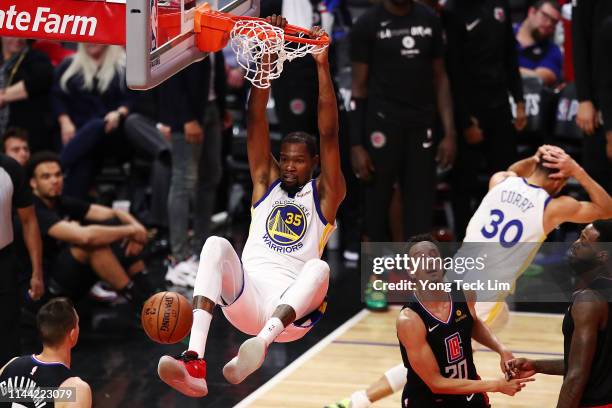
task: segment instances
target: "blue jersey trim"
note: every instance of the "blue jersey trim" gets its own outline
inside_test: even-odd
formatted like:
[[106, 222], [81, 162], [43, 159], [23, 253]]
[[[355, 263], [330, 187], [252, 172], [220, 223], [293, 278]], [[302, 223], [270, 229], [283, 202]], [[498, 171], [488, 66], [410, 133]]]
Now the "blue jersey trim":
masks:
[[229, 304], [226, 303], [222, 296], [220, 296], [220, 298], [223, 303], [224, 304], [218, 306], [222, 307], [228, 307], [237, 302], [243, 293], [245, 288], [245, 281], [246, 283], [244, 269], [243, 267], [242, 260], [240, 260], [241, 265], [242, 277], [243, 280], [241, 289], [239, 293], [234, 300], [234, 301]]
[[313, 198], [314, 200], [316, 210], [319, 217], [324, 226], [328, 224], [328, 222], [323, 214], [320, 206], [320, 202], [316, 183], [316, 179], [312, 179]]
[[68, 368], [66, 365], [61, 362], [44, 362], [36, 358], [35, 355], [31, 355], [31, 359], [36, 363], [44, 366], [48, 366], [61, 365], [67, 368]]
[[268, 189], [265, 193], [253, 206], [253, 208], [255, 208], [262, 202], [266, 199], [271, 192], [281, 181], [280, 177], [279, 179], [275, 180], [268, 188]]
[[523, 177], [520, 178], [524, 181], [524, 183], [530, 187], [538, 189], [543, 189], [543, 187], [535, 185], [530, 183]]
[[552, 199], [553, 198], [552, 196], [548, 196], [548, 197], [545, 201], [544, 205], [544, 209], [546, 209], [547, 206]]

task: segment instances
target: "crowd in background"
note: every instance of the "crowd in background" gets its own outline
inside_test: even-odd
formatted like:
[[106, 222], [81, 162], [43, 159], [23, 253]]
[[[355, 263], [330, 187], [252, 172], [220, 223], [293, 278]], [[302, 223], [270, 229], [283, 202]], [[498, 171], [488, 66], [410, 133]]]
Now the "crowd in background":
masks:
[[[322, 25], [333, 37], [331, 55], [340, 103], [342, 159], [349, 192], [338, 216], [345, 259], [358, 260], [360, 242], [397, 240], [429, 230], [442, 239], [462, 239], [463, 231], [486, 189], [487, 177], [534, 151], [543, 141], [560, 145], [570, 152], [607, 191], [612, 193], [612, 2], [579, 0], [577, 8], [551, 0], [532, 2], [497, 0], [448, 0], [442, 5], [434, 1], [386, 0], [379, 2], [331, 0], [262, 0], [262, 15], [284, 14], [290, 23], [305, 26]], [[244, 151], [244, 109], [248, 89], [230, 51], [219, 52], [192, 65], [149, 92], [130, 91], [125, 84], [125, 52], [122, 47], [2, 38], [2, 63], [0, 67], [0, 131], [3, 151], [24, 167], [26, 189], [33, 189], [33, 202], [42, 239], [45, 292], [79, 297], [98, 280], [138, 303], [152, 290], [140, 274], [147, 269], [138, 257], [154, 229], [157, 242], [168, 238], [170, 258], [166, 279], [178, 285], [194, 285], [200, 248], [213, 229], [211, 218], [216, 210], [230, 208], [233, 183], [240, 184]], [[316, 134], [316, 73], [310, 57], [287, 63], [282, 76], [273, 83], [273, 133], [304, 131]], [[29, 233], [14, 216], [16, 249]], [[32, 266], [22, 261], [23, 280], [29, 288]], [[113, 169], [118, 171], [110, 197], [101, 186], [109, 184]], [[141, 185], [133, 180], [141, 167], [147, 176]], [[80, 274], [86, 268], [88, 277], [75, 282], [70, 273]], [[20, 260], [28, 259], [29, 245], [22, 244]], [[124, 199], [130, 201], [132, 216], [120, 204]]]

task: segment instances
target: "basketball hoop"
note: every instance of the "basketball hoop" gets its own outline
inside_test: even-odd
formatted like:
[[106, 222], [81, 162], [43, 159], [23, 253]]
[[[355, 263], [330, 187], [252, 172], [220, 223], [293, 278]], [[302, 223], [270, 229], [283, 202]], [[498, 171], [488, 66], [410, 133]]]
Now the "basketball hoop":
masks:
[[194, 30], [196, 34], [196, 44], [201, 51], [208, 52], [215, 52], [221, 50], [230, 42], [232, 48], [236, 54], [238, 64], [246, 70], [245, 78], [258, 88], [268, 88], [272, 80], [278, 78], [282, 72], [284, 62], [310, 54], [316, 54], [322, 52], [329, 44], [329, 37], [325, 34], [317, 38], [312, 38], [309, 30], [297, 26], [287, 25], [284, 29], [270, 24], [262, 18], [243, 16], [238, 16], [212, 10], [206, 3], [196, 9], [194, 19]]

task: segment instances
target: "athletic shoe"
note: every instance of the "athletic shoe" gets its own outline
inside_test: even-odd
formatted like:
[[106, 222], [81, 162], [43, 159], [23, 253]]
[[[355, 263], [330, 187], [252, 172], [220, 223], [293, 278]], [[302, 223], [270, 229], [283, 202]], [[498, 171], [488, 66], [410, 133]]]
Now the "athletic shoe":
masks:
[[351, 403], [351, 399], [349, 398], [345, 398], [347, 399], [344, 399], [331, 405], [328, 405], [324, 407], [326, 408], [350, 408]]
[[111, 303], [116, 300], [118, 296], [117, 292], [113, 291], [109, 286], [109, 285], [102, 281], [98, 281], [90, 290], [89, 295], [98, 301]]
[[223, 369], [223, 374], [227, 381], [232, 384], [239, 384], [248, 376], [258, 369], [262, 365], [266, 355], [267, 349], [265, 342], [262, 338], [254, 337], [244, 342], [239, 349], [238, 355], [228, 362]]
[[388, 309], [388, 304], [386, 291], [378, 291], [373, 288], [373, 284], [370, 280], [367, 285], [364, 295], [364, 299], [366, 306], [366, 308], [372, 311], [384, 311]]
[[170, 282], [174, 285], [179, 286], [183, 286], [194, 287], [199, 263], [195, 257], [190, 258], [175, 265], [170, 265], [166, 274], [165, 280]]
[[188, 350], [177, 356], [162, 356], [159, 361], [158, 368], [158, 374], [161, 380], [173, 388], [185, 395], [192, 397], [203, 397], [207, 395], [208, 391], [206, 380], [206, 364], [204, 359], [198, 358], [197, 352]]

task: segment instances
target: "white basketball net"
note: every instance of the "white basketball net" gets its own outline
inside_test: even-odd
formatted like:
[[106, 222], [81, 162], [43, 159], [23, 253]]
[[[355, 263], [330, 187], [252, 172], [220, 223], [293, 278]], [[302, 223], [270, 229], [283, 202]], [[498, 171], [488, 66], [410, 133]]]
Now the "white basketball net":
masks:
[[[285, 41], [285, 33], [283, 29], [272, 25], [262, 20], [238, 20], [230, 34], [231, 46], [236, 55], [238, 64], [246, 71], [245, 78], [258, 88], [267, 88], [271, 86], [271, 81], [279, 77], [282, 72], [284, 63], [311, 53], [318, 53], [324, 50], [326, 46], [299, 43], [292, 41]], [[300, 33], [296, 35], [303, 38], [304, 34]]]

